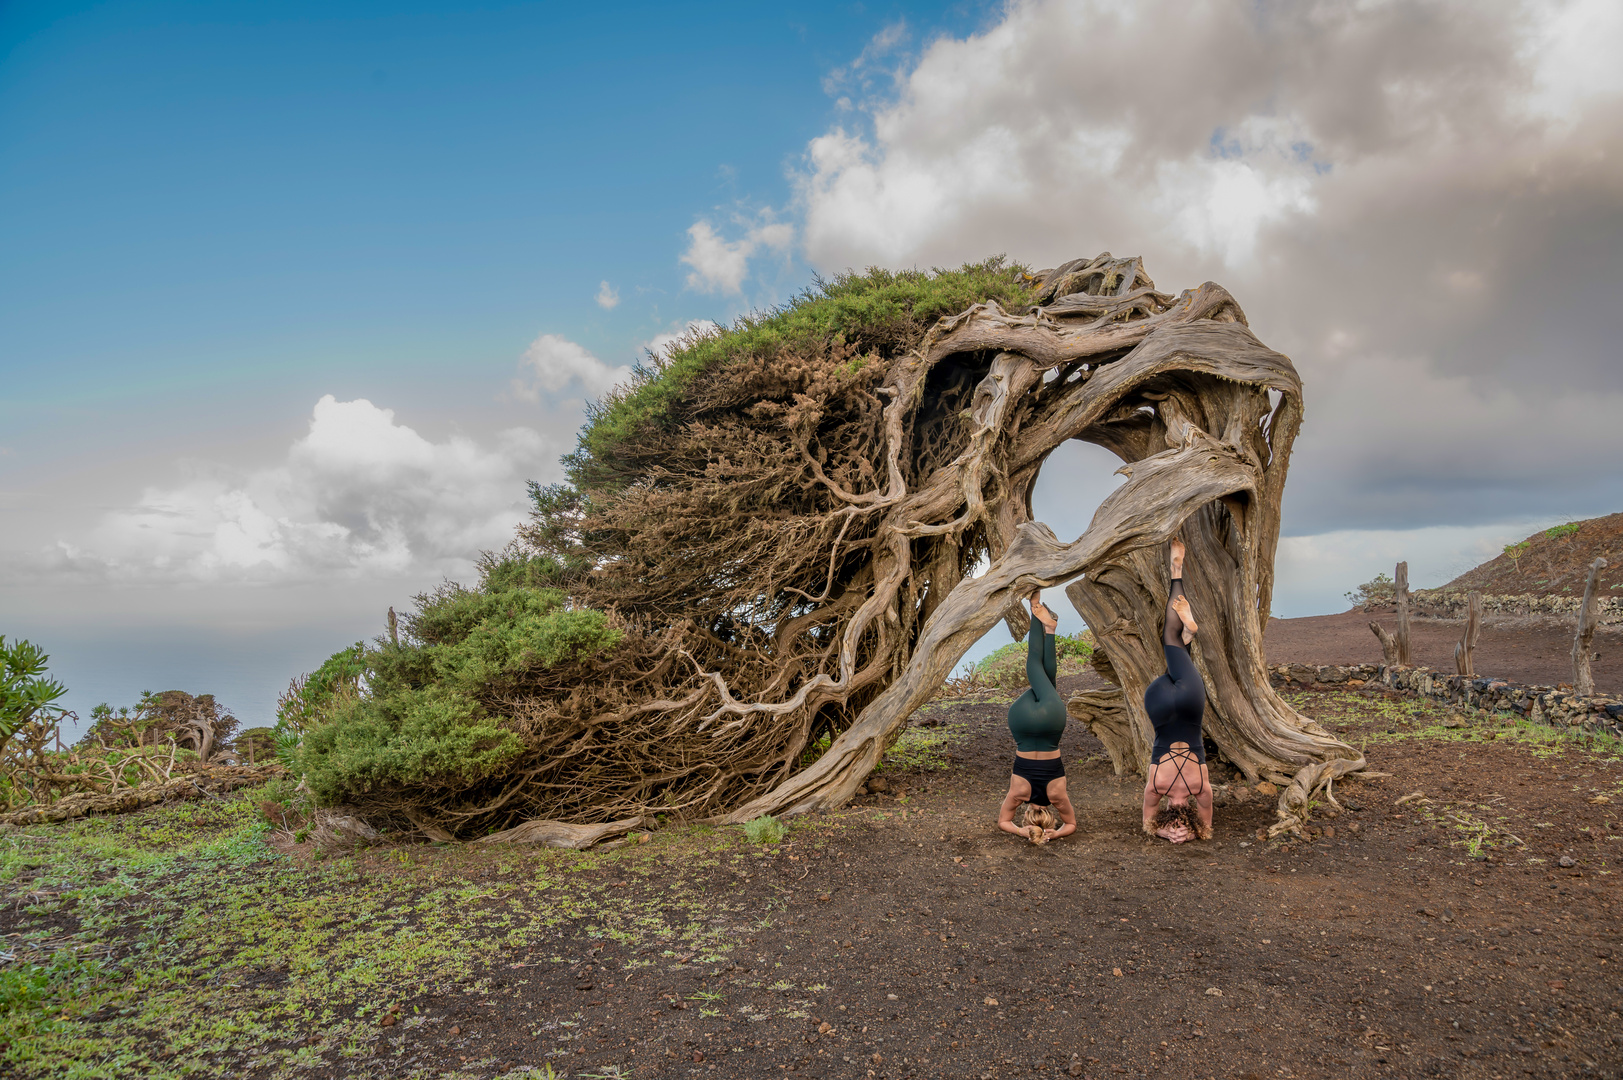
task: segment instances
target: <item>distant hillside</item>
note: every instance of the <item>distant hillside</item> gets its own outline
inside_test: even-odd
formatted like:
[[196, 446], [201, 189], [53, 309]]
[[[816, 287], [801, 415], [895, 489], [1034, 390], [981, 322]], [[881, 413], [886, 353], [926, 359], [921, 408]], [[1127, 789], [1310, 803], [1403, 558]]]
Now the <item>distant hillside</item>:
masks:
[[1488, 595], [1524, 595], [1581, 597], [1590, 563], [1598, 556], [1607, 558], [1609, 566], [1600, 574], [1600, 591], [1603, 596], [1623, 595], [1623, 512], [1560, 526], [1532, 534], [1524, 541], [1528, 546], [1514, 559], [1503, 553], [1451, 581], [1437, 591], [1449, 593], [1477, 589]]

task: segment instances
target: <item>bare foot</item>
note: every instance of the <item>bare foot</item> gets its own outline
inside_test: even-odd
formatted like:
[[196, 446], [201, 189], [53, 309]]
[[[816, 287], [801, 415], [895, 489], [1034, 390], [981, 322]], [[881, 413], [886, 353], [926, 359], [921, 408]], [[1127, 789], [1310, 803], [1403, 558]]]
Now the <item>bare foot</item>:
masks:
[[1186, 645], [1192, 641], [1198, 632], [1198, 625], [1193, 618], [1192, 611], [1186, 597], [1177, 595], [1171, 602], [1171, 606], [1183, 625], [1183, 640]]
[[1043, 624], [1048, 634], [1053, 634], [1057, 628], [1057, 615], [1038, 598], [1038, 594], [1034, 593], [1031, 598], [1031, 608], [1033, 617]]
[[[1185, 559], [1186, 547], [1181, 539], [1174, 537], [1171, 542], [1170, 551], [1170, 560], [1176, 570], [1180, 570]], [[1175, 572], [1174, 576], [1178, 576]]]

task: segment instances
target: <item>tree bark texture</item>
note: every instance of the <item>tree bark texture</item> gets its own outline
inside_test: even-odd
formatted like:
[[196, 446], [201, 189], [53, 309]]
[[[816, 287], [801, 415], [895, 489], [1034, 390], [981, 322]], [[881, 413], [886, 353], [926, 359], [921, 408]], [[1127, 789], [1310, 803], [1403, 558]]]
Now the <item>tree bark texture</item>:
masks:
[[1589, 696], [1595, 692], [1591, 666], [1591, 653], [1598, 617], [1598, 588], [1599, 572], [1608, 565], [1606, 558], [1596, 558], [1591, 564], [1588, 573], [1582, 606], [1580, 610], [1572, 653], [1574, 668], [1574, 693], [1581, 696]]
[[1396, 638], [1378, 622], [1371, 621], [1368, 625], [1379, 641], [1382, 649], [1383, 663], [1389, 666], [1396, 666], [1399, 662], [1398, 658], [1399, 652]]
[[1394, 590], [1397, 612], [1397, 624], [1396, 641], [1397, 661], [1400, 665], [1409, 666], [1412, 661], [1410, 642], [1410, 622], [1408, 576], [1407, 561], [1397, 563], [1394, 576]]
[[1456, 660], [1457, 674], [1469, 678], [1474, 678], [1474, 650], [1480, 636], [1482, 607], [1482, 593], [1478, 590], [1471, 590], [1467, 596], [1467, 612], [1464, 633], [1461, 641], [1456, 648]]

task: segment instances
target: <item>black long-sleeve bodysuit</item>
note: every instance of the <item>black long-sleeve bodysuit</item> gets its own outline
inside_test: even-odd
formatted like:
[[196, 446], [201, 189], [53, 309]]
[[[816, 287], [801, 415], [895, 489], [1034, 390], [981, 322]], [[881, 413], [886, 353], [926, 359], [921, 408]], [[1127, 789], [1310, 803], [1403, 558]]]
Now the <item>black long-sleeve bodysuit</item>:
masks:
[[1203, 683], [1182, 638], [1183, 623], [1172, 606], [1172, 599], [1184, 595], [1182, 578], [1174, 578], [1171, 583], [1165, 617], [1163, 646], [1168, 672], [1152, 682], [1145, 692], [1144, 705], [1155, 731], [1151, 763], [1158, 763], [1171, 751], [1173, 743], [1184, 742], [1201, 764], [1205, 763], [1201, 725], [1206, 697]]

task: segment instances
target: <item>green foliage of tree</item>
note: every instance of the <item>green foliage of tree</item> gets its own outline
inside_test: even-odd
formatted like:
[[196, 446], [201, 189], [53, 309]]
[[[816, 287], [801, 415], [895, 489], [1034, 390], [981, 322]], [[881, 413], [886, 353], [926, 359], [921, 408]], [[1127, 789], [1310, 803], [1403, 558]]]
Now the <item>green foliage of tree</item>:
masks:
[[918, 341], [937, 320], [990, 300], [1012, 311], [1030, 303], [1030, 291], [1002, 256], [952, 269], [893, 271], [879, 268], [822, 279], [783, 306], [741, 317], [727, 330], [692, 336], [661, 357], [651, 356], [634, 370], [632, 378], [589, 408], [576, 453], [564, 459], [572, 480], [579, 487], [622, 479], [613, 461], [616, 444], [639, 429], [673, 420], [691, 383], [703, 373], [750, 358], [770, 358], [805, 350], [850, 346], [856, 354], [851, 362], [859, 370], [869, 358], [885, 362], [899, 343]]
[[[567, 572], [555, 559], [489, 556], [481, 563], [481, 583], [472, 589], [451, 582], [420, 596], [398, 644], [385, 638], [343, 650], [289, 689], [279, 714], [285, 757], [321, 801], [340, 802], [369, 794], [423, 788], [454, 791], [473, 787], [510, 769], [527, 747], [506, 713], [506, 700], [538, 673], [613, 648], [622, 636], [600, 611], [570, 608], [565, 591], [541, 586]], [[291, 745], [285, 736], [294, 731], [300, 737]]]
[[1514, 566], [1519, 568], [1519, 560], [1531, 547], [1530, 541], [1524, 540], [1511, 544], [1505, 545], [1503, 549], [1504, 554], [1511, 559]]
[[1391, 603], [1395, 601], [1395, 583], [1389, 575], [1380, 572], [1371, 580], [1344, 594], [1356, 607], [1364, 607], [1374, 604]]
[[66, 693], [66, 685], [45, 676], [50, 656], [41, 648], [24, 639], [17, 639], [8, 645], [4, 635], [0, 635], [0, 736], [9, 739], [24, 726], [42, 717], [54, 716], [59, 718], [64, 712], [54, 704]]

